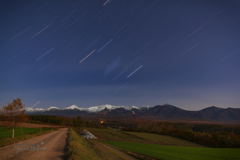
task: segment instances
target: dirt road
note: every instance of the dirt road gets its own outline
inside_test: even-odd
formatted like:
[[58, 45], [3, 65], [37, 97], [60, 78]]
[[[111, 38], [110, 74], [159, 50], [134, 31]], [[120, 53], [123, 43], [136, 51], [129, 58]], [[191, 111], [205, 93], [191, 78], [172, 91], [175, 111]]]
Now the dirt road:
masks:
[[22, 144], [19, 143], [14, 145], [10, 145], [5, 147], [1, 147], [0, 150], [0, 159], [3, 160], [53, 160], [57, 160], [64, 159], [65, 154], [64, 149], [66, 144], [67, 132], [68, 128], [64, 128], [47, 134], [46, 134], [24, 141], [21, 142]]
[[125, 153], [114, 148], [102, 143], [96, 143], [96, 145], [95, 143], [96, 147], [104, 153], [105, 153], [108, 159], [113, 160], [137, 160], [137, 159], [132, 157]]

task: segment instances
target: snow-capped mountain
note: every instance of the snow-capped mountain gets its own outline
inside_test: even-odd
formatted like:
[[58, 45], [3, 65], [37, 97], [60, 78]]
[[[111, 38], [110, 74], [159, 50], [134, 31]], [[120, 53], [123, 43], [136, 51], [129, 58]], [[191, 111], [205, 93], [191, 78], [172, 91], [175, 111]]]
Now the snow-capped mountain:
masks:
[[125, 108], [126, 110], [130, 110], [134, 108], [138, 109], [138, 107], [134, 106], [131, 107], [127, 106], [114, 106], [107, 104], [106, 105], [96, 106], [90, 107], [85, 109], [89, 110], [87, 111], [90, 112], [99, 112], [105, 109], [106, 108], [110, 110], [120, 108]]
[[39, 112], [46, 111], [55, 110], [53, 109], [59, 110], [59, 108], [54, 106], [49, 107], [48, 109], [38, 108], [34, 108], [36, 109], [29, 107], [25, 108], [26, 112]]
[[30, 115], [44, 115], [67, 116], [79, 116], [91, 118], [95, 117], [96, 118], [102, 117], [121, 118], [133, 118], [133, 119], [141, 117], [144, 118], [148, 118], [168, 120], [188, 120], [199, 121], [230, 122], [234, 122], [240, 123], [240, 108], [226, 108], [210, 107], [197, 111], [188, 111], [169, 104], [157, 105], [153, 107], [145, 106], [140, 107], [132, 106], [115, 106], [107, 104], [106, 105], [94, 106], [87, 108], [81, 108], [74, 105], [61, 109], [57, 107], [52, 106], [47, 109], [39, 108], [26, 108], [27, 114]]
[[94, 112], [96, 113], [101, 111], [105, 109], [106, 108], [110, 110], [119, 108], [123, 108], [127, 110], [138, 109], [139, 109], [138, 107], [134, 106], [128, 107], [130, 106], [115, 106], [107, 104], [106, 105], [94, 106], [87, 108], [79, 108], [78, 106], [74, 105], [67, 107], [63, 109], [59, 109], [58, 107], [53, 106], [48, 108], [48, 109], [39, 108], [33, 109], [35, 108], [25, 108], [26, 110], [26, 112], [41, 112], [53, 110], [76, 110], [74, 109], [81, 111]]
[[55, 109], [59, 110], [59, 108], [54, 106], [50, 107], [46, 110], [50, 110]]
[[80, 108], [75, 105], [70, 106], [63, 109], [65, 110], [72, 110], [76, 109], [81, 110], [87, 110], [84, 108]]
[[46, 109], [40, 108], [35, 108], [35, 109], [30, 107], [26, 107], [28, 108], [25, 108], [26, 112], [31, 112], [42, 111], [46, 111]]

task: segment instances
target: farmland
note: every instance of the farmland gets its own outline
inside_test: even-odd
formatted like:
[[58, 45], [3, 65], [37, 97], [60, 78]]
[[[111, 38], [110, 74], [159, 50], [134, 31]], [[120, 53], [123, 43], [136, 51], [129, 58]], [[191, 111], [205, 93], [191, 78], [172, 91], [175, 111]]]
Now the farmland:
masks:
[[191, 159], [198, 160], [235, 160], [239, 159], [240, 155], [240, 149], [232, 148], [205, 148], [189, 147], [169, 146], [164, 145], [148, 144], [141, 143], [127, 142], [111, 141], [103, 140], [101, 141], [105, 143], [119, 148], [131, 151], [137, 153], [156, 158], [163, 160], [193, 160]]
[[153, 144], [170, 145], [175, 146], [194, 147], [206, 147], [204, 146], [183, 140], [169, 136], [157, 134], [150, 133], [130, 132], [123, 131], [115, 129], [103, 129], [87, 128], [87, 130], [94, 134], [94, 135], [99, 138], [97, 139], [104, 140], [118, 141], [131, 142], [150, 143]]
[[[19, 127], [15, 127], [14, 132], [14, 137], [16, 137], [24, 135], [31, 134], [35, 133], [47, 131], [52, 129], [50, 128], [31, 128]], [[6, 129], [1, 126], [0, 127], [0, 139], [7, 138], [11, 138], [12, 136], [12, 128]]]
[[132, 132], [122, 131], [118, 129], [100, 129], [88, 128], [88, 130], [96, 136], [104, 143], [124, 150], [127, 152], [129, 151], [135, 153], [163, 160], [193, 160], [191, 159], [200, 160], [224, 160], [230, 160], [239, 159], [240, 155], [240, 149], [236, 148], [210, 148], [194, 143], [176, 138], [169, 136], [157, 134], [150, 133], [136, 132]]

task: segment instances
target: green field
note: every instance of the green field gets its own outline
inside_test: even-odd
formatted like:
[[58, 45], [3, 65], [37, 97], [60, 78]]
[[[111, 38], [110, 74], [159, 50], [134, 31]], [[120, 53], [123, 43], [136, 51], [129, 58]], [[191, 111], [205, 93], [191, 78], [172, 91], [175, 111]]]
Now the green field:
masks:
[[[47, 131], [52, 129], [50, 128], [42, 128], [42, 131], [41, 128], [27, 128], [15, 127], [14, 132], [14, 137], [16, 137], [29, 134], [37, 133], [43, 131], [41, 132]], [[0, 127], [0, 139], [7, 138], [11, 138], [12, 136], [12, 130], [11, 128], [7, 129], [6, 129], [1, 126]]]
[[112, 141], [108, 141], [104, 140], [101, 142], [120, 148], [127, 150], [144, 155], [151, 157], [157, 158], [163, 160], [239, 160], [240, 158], [240, 149], [234, 148], [207, 148], [187, 147], [170, 146], [162, 145], [148, 144], [140, 143], [126, 142]]
[[134, 132], [128, 132], [115, 129], [101, 129], [87, 128], [87, 130], [94, 134], [98, 139], [103, 140], [119, 141], [132, 142], [148, 143], [166, 145], [178, 146], [191, 147], [206, 147], [201, 145], [187, 141], [176, 138], [169, 136], [157, 134], [150, 133]]

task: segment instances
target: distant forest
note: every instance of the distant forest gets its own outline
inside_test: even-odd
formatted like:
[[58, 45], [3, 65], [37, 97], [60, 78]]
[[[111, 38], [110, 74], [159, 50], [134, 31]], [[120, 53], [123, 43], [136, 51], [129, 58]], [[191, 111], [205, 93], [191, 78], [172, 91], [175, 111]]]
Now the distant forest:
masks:
[[136, 123], [131, 126], [126, 126], [121, 129], [125, 131], [139, 132], [143, 132], [154, 133], [172, 136], [178, 138], [186, 140], [211, 147], [236, 148], [240, 148], [240, 134], [239, 136], [240, 127], [227, 127], [227, 126], [211, 124], [212, 125], [200, 124], [192, 126], [191, 126], [187, 124], [178, 123], [158, 122], [140, 122]]
[[[52, 124], [65, 126], [72, 127], [80, 127], [97, 128], [105, 128], [99, 123], [101, 122], [91, 121], [87, 121], [83, 119], [79, 116], [74, 118], [64, 117], [59, 116], [45, 115], [26, 115], [28, 120], [26, 121], [30, 123], [35, 123]], [[6, 120], [6, 117], [0, 115], [0, 121], [2, 121]]]

